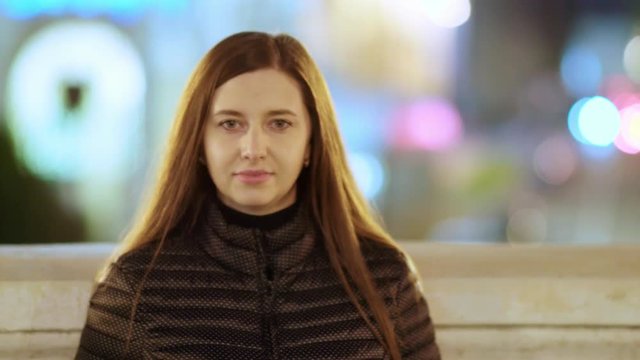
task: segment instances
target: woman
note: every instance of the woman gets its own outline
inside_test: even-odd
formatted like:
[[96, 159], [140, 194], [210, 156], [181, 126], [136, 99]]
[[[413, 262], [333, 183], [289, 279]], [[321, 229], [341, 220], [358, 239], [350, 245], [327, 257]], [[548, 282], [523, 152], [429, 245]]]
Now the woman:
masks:
[[248, 32], [229, 36], [209, 51], [197, 66], [184, 92], [155, 191], [143, 216], [125, 240], [119, 255], [107, 268], [92, 297], [76, 359], [395, 359], [440, 359], [428, 308], [408, 259], [373, 218], [348, 169], [328, 89], [318, 69], [302, 45], [290, 36]]

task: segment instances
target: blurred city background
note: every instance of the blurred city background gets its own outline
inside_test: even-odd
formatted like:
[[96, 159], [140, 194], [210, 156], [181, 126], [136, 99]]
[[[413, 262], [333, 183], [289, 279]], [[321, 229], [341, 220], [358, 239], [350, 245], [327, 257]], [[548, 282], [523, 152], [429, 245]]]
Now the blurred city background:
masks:
[[122, 238], [158, 165], [181, 92], [192, 69], [203, 54], [218, 41], [235, 32], [249, 30], [290, 33], [302, 41], [319, 64], [329, 84], [352, 168], [363, 191], [381, 214], [391, 234], [398, 239], [428, 241], [593, 244], [639, 243], [640, 203], [640, 1], [572, 0], [306, 0], [302, 1], [262, 0], [193, 1], [181, 0], [0, 0], [0, 243], [115, 242]]

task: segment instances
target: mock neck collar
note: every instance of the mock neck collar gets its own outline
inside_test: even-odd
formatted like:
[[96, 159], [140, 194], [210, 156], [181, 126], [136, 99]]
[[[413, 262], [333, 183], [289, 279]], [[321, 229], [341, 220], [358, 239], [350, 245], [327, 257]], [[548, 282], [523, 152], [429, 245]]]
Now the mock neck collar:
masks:
[[253, 228], [266, 231], [269, 230], [273, 230], [283, 226], [288, 222], [292, 221], [296, 214], [298, 209], [298, 201], [288, 207], [273, 213], [264, 215], [254, 215], [245, 213], [232, 208], [226, 205], [216, 196], [214, 198], [215, 204], [219, 209], [222, 216], [227, 223], [236, 225], [247, 228]]

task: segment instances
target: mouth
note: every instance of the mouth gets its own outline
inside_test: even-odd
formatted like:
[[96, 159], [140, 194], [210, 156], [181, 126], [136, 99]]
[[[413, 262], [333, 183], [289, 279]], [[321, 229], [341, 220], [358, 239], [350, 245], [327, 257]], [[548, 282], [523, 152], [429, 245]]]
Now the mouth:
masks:
[[268, 171], [262, 170], [242, 170], [244, 171], [235, 172], [233, 175], [240, 181], [244, 183], [251, 184], [256, 184], [264, 182], [270, 179], [273, 175], [273, 173]]

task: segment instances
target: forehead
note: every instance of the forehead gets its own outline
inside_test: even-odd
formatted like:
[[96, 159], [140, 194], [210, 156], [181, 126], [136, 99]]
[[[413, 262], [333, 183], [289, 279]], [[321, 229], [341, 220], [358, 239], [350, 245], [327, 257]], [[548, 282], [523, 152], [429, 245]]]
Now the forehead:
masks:
[[281, 71], [274, 69], [262, 69], [256, 71], [245, 73], [235, 77], [227, 81], [214, 92], [213, 101], [213, 106], [214, 110], [251, 108], [262, 107], [278, 107], [290, 108], [294, 110], [299, 110], [303, 107], [302, 94], [298, 83], [292, 77]]

